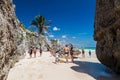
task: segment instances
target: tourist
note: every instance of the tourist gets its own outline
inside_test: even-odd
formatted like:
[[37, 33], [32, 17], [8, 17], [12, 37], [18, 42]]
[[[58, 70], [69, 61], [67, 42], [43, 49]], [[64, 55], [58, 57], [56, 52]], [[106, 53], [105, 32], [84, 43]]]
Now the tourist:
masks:
[[91, 57], [91, 50], [89, 50], [89, 57]]
[[42, 48], [40, 46], [39, 53], [40, 51], [40, 56], [42, 56]]
[[70, 51], [67, 44], [64, 49], [66, 61], [67, 64], [68, 62], [68, 60], [69, 52]]
[[34, 58], [36, 58], [36, 47], [33, 48]]
[[83, 48], [82, 51], [82, 58], [85, 58], [85, 52]]
[[75, 61], [73, 60], [74, 58], [73, 53], [73, 49], [71, 48], [70, 52], [71, 58], [71, 62]]
[[53, 56], [54, 52], [54, 50], [51, 46], [50, 51], [51, 56]]
[[56, 64], [59, 63], [59, 53], [57, 51], [55, 54], [55, 62]]
[[32, 52], [33, 50], [32, 45], [29, 49], [28, 54], [29, 52], [30, 58], [32, 58]]

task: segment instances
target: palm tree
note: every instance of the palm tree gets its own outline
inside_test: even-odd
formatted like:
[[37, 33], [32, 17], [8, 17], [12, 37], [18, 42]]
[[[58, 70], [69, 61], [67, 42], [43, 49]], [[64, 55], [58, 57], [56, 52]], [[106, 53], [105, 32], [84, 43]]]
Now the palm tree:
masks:
[[39, 16], [36, 16], [34, 20], [31, 21], [31, 25], [32, 25], [36, 26], [39, 30], [39, 34], [45, 34], [45, 32], [48, 32], [48, 27], [46, 26], [50, 25], [50, 22], [49, 21], [45, 21], [45, 17], [43, 16], [37, 15]]
[[50, 48], [46, 41], [44, 36], [47, 31], [48, 33], [48, 27], [46, 27], [50, 24], [46, 23], [45, 22], [45, 17], [43, 16], [37, 15], [39, 16], [36, 16], [34, 20], [31, 21], [31, 25], [33, 25], [37, 27], [39, 32], [40, 37], [43, 39], [46, 45], [48, 50], [50, 49]]
[[58, 40], [54, 39], [52, 39], [50, 40], [52, 45], [59, 43], [58, 42]]

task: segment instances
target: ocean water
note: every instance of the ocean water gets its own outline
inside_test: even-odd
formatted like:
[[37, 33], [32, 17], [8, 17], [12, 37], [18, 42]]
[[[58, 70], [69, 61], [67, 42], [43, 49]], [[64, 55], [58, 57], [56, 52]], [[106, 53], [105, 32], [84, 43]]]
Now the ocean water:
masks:
[[[92, 56], [94, 54], [96, 54], [96, 47], [84, 47], [85, 53], [86, 56], [89, 57], [89, 51], [90, 49]], [[83, 47], [79, 47], [81, 48], [78, 48], [81, 53]], [[95, 55], [95, 56], [96, 56], [97, 55]]]
[[[96, 47], [84, 47], [85, 50], [96, 50]], [[82, 48], [79, 48], [79, 50], [82, 50]]]

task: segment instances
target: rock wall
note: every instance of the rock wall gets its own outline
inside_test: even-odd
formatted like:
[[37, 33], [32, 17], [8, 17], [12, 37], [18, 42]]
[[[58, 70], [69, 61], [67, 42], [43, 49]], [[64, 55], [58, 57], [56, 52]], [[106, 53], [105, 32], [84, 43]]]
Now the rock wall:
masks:
[[6, 78], [10, 68], [13, 66], [16, 61], [18, 61], [18, 57], [20, 54], [17, 49], [17, 44], [15, 35], [16, 33], [15, 29], [16, 30], [18, 25], [18, 21], [16, 17], [14, 9], [15, 7], [12, 2], [11, 0], [0, 0], [0, 80], [6, 80]]
[[26, 48], [27, 49], [31, 46], [38, 47], [38, 49], [41, 44], [40, 38], [39, 37], [37, 33], [29, 31], [30, 30], [26, 30], [26, 38], [25, 42]]
[[[24, 24], [18, 21], [19, 25], [18, 23], [17, 29], [15, 29], [15, 37], [17, 44], [17, 48], [18, 52], [23, 53], [27, 50], [28, 50], [30, 46], [37, 47], [38, 49], [41, 45], [41, 47], [43, 51], [47, 51], [47, 49], [46, 44], [47, 43], [48, 45], [49, 43], [47, 41], [48, 41], [45, 36], [41, 36], [41, 38], [37, 32], [34, 32], [26, 29], [25, 28]], [[45, 40], [47, 42], [45, 43]]]
[[105, 65], [112, 69], [118, 73], [120, 73], [120, 0], [96, 0], [96, 14], [95, 19], [94, 34], [94, 38], [97, 42], [97, 46], [96, 46], [97, 48], [96, 53], [99, 60]]
[[8, 72], [9, 72], [10, 68], [12, 68], [16, 62], [16, 60], [17, 62], [22, 55], [23, 57], [25, 52], [31, 45], [34, 46], [38, 47], [42, 44], [43, 51], [44, 51], [48, 50], [46, 48], [46, 44], [44, 40], [38, 36], [38, 34], [25, 29], [24, 25], [17, 19], [14, 9], [15, 9], [15, 5], [12, 2], [12, 0], [0, 0], [0, 80], [6, 80]]

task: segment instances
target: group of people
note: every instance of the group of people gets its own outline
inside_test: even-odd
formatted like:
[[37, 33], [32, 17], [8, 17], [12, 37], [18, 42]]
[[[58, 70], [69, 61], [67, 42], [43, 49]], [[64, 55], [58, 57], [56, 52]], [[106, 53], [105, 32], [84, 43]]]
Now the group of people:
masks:
[[73, 48], [70, 49], [67, 44], [64, 49], [66, 61], [67, 64], [68, 62], [68, 57], [70, 52], [71, 58], [71, 62], [73, 62], [73, 58], [74, 60], [73, 55]]
[[[30, 58], [32, 58], [32, 54], [34, 54], [34, 58], [36, 58], [36, 53], [37, 47], [33, 47], [31, 46], [28, 51], [28, 52], [30, 56]], [[42, 48], [41, 47], [39, 48], [40, 56], [42, 56]]]
[[[85, 52], [83, 48], [82, 51], [82, 58], [85, 58]], [[92, 53], [90, 49], [88, 52], [89, 53], [89, 57], [91, 57], [91, 53]]]
[[[69, 48], [67, 44], [64, 48], [64, 53], [66, 61], [67, 64], [68, 62], [69, 52], [71, 57], [71, 61], [72, 63], [74, 58], [73, 53], [74, 53], [73, 48]], [[55, 63], [58, 63], [59, 61], [59, 53], [58, 52], [60, 51], [56, 51], [55, 54]]]
[[[64, 53], [66, 61], [66, 63], [68, 63], [69, 53], [70, 53], [71, 58], [71, 62], [74, 62], [74, 51], [72, 46], [71, 48], [67, 45], [65, 45], [64, 49]], [[51, 56], [55, 56], [55, 63], [58, 63], [59, 61], [60, 53], [59, 55], [59, 50], [55, 52], [54, 51], [54, 50], [51, 46], [50, 51]], [[33, 47], [31, 46], [28, 51], [28, 52], [30, 56], [30, 58], [32, 58], [32, 54], [34, 54], [34, 58], [36, 58], [36, 52], [37, 48], [35, 47]], [[83, 48], [82, 51], [82, 58], [85, 58], [85, 52]], [[40, 46], [39, 51], [41, 57], [42, 55], [42, 48]], [[89, 49], [89, 53], [88, 51], [90, 58], [91, 56], [91, 51]]]
[[[69, 49], [70, 48], [66, 45], [64, 49], [66, 61], [67, 64], [68, 62], [68, 56], [70, 52], [71, 58], [71, 62], [75, 61], [74, 60], [74, 54], [73, 56], [74, 52], [73, 47]], [[82, 54], [82, 58], [85, 58], [85, 51], [82, 47], [82, 52], [81, 50]], [[91, 50], [89, 50], [88, 53], [89, 53], [89, 57], [91, 57]]]

